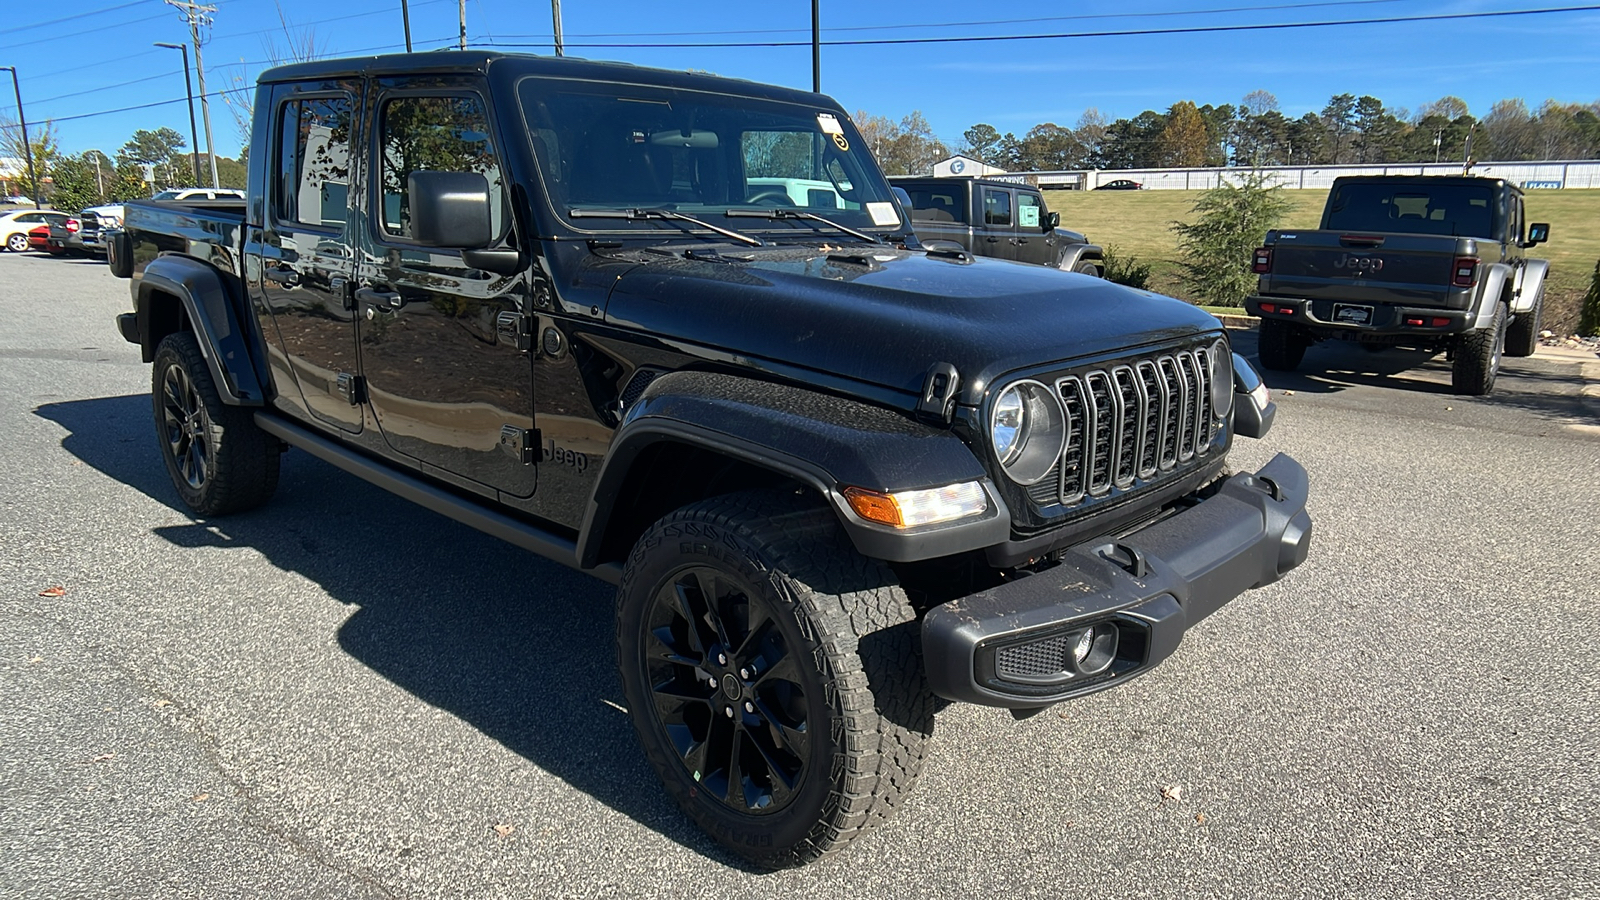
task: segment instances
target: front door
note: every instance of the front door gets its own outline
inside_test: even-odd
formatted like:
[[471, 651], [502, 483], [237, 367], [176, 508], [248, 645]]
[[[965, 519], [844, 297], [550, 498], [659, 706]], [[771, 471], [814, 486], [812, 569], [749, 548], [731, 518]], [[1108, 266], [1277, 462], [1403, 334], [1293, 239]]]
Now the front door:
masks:
[[1041, 194], [1018, 189], [1015, 193], [1016, 205], [1016, 234], [1017, 260], [1024, 262], [1047, 265], [1054, 265], [1055, 242], [1049, 240], [1051, 232], [1044, 227], [1045, 210]]
[[498, 150], [484, 101], [470, 81], [440, 78], [425, 91], [406, 90], [406, 84], [381, 84], [377, 95], [372, 172], [367, 179], [366, 253], [359, 266], [357, 295], [361, 354], [369, 402], [388, 447], [423, 464], [424, 472], [484, 493], [498, 491], [517, 497], [531, 496], [536, 483], [531, 356], [515, 337], [520, 316], [529, 311], [526, 275], [500, 276], [466, 265], [460, 251], [419, 246], [412, 238], [407, 176], [420, 169], [484, 174], [494, 200], [494, 233], [504, 241], [510, 228]]
[[309, 417], [353, 433], [362, 431], [363, 418], [356, 378], [359, 370], [350, 286], [354, 265], [349, 234], [348, 186], [351, 182], [351, 145], [358, 83], [315, 82], [278, 86], [273, 92], [272, 182], [261, 242], [261, 292], [280, 340], [283, 358], [270, 360], [276, 370], [290, 372]]

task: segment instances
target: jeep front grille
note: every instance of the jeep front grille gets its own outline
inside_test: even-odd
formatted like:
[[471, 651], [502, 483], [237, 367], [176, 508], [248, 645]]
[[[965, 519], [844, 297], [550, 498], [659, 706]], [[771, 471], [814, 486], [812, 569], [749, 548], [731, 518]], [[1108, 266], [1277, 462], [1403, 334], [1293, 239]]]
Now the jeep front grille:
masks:
[[[1216, 433], [1209, 400], [1209, 349], [1203, 347], [1173, 351], [1067, 375], [1055, 382], [1068, 415], [1068, 437], [1050, 501], [1070, 505], [1120, 489], [1129, 489], [1171, 473], [1209, 452]], [[1046, 499], [1042, 490], [1029, 492], [1036, 501]]]

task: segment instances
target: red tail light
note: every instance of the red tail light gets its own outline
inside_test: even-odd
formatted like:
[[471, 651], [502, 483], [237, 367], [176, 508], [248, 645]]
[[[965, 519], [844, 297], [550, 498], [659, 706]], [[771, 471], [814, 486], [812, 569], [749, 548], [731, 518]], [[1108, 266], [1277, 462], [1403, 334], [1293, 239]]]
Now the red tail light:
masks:
[[1254, 253], [1252, 269], [1254, 273], [1261, 274], [1265, 274], [1271, 272], [1272, 258], [1273, 252], [1271, 248], [1258, 248]]
[[80, 227], [80, 221], [74, 218], [68, 218], [66, 221], [65, 226], [69, 232], [77, 232]]
[[1452, 267], [1452, 285], [1460, 287], [1471, 287], [1475, 285], [1478, 279], [1479, 259], [1475, 257], [1459, 257], [1454, 260]]

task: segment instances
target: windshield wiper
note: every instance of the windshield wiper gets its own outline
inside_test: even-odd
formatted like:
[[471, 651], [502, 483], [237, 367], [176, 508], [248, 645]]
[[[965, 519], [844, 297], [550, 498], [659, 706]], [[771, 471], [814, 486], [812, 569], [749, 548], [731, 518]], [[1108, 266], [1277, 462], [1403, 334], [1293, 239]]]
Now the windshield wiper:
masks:
[[621, 219], [630, 221], [651, 220], [664, 220], [683, 221], [706, 228], [720, 234], [753, 246], [766, 246], [765, 242], [757, 238], [672, 210], [655, 208], [599, 209], [571, 208], [568, 214], [570, 218], [582, 218], [587, 217]]
[[886, 243], [879, 238], [854, 229], [817, 214], [803, 211], [784, 208], [768, 209], [728, 209], [724, 215], [731, 217], [741, 217], [762, 218], [773, 220], [795, 219], [820, 222], [847, 234], [875, 244]]

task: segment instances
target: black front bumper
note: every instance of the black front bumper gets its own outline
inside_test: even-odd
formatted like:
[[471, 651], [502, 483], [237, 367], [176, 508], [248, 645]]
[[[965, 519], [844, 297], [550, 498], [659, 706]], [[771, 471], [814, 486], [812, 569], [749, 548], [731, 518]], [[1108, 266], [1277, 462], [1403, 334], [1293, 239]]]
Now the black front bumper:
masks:
[[[1281, 453], [1257, 473], [1234, 475], [1212, 496], [1193, 507], [1121, 538], [1096, 540], [1069, 548], [1059, 566], [933, 608], [922, 620], [924, 661], [931, 690], [946, 699], [1018, 709], [1035, 708], [1110, 687], [1156, 666], [1176, 649], [1185, 630], [1246, 590], [1272, 583], [1305, 560], [1313, 528], [1305, 509], [1309, 483], [1304, 468]], [[1093, 646], [1082, 665], [1075, 660], [1074, 646], [1090, 627], [1084, 644]]]

